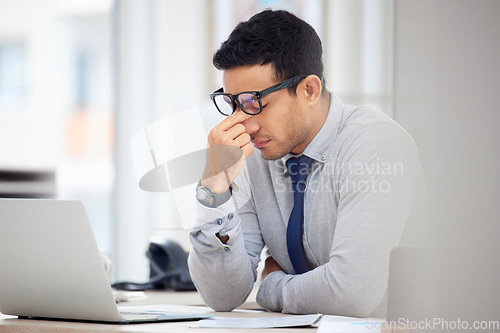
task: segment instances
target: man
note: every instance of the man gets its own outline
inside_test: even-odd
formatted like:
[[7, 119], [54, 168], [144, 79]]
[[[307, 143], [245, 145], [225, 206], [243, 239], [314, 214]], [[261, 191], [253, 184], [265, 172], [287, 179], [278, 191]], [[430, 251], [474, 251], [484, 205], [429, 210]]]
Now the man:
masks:
[[253, 288], [262, 251], [265, 245], [270, 256], [266, 259], [256, 300], [263, 308], [288, 313], [317, 313], [363, 317], [384, 315], [390, 250], [397, 246], [413, 245], [416, 237], [415, 225], [418, 216], [423, 180], [416, 148], [408, 134], [387, 116], [368, 107], [344, 106], [333, 93], [326, 91], [323, 76], [321, 41], [311, 26], [288, 12], [266, 10], [239, 24], [213, 57], [214, 66], [223, 71], [223, 87], [211, 95], [219, 112], [229, 116], [209, 132], [209, 147], [232, 146], [240, 148], [247, 163], [243, 167], [237, 164], [225, 172], [216, 169], [222, 163], [217, 156], [206, 164], [211, 170], [197, 187], [198, 207], [196, 225], [190, 233], [192, 248], [189, 259], [189, 266], [194, 282], [206, 304], [218, 311], [230, 311], [243, 303]]

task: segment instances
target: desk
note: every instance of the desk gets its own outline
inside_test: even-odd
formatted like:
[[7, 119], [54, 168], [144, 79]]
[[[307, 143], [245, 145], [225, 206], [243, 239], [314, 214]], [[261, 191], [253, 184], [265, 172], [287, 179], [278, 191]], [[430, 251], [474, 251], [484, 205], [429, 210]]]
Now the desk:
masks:
[[[73, 333], [96, 332], [180, 332], [201, 333], [234, 332], [234, 329], [189, 328], [195, 322], [173, 322], [138, 324], [122, 325], [100, 324], [71, 322], [40, 320], [35, 320], [19, 319], [16, 317], [0, 314], [0, 332], [19, 333], [47, 332], [56, 333], [68, 332]], [[225, 317], [235, 317], [258, 318], [287, 316], [280, 313], [276, 313], [259, 310], [258, 306], [255, 302], [255, 293], [251, 294], [248, 301], [239, 308], [231, 312], [215, 312], [204, 305], [198, 293], [194, 292], [165, 292], [147, 292], [148, 300], [120, 303], [120, 306], [140, 306], [149, 305], [154, 309], [162, 310], [209, 313]], [[240, 329], [241, 332], [269, 332], [269, 329]], [[290, 329], [271, 329], [273, 333], [286, 332], [290, 332]], [[300, 329], [300, 332], [315, 332], [315, 328]]]

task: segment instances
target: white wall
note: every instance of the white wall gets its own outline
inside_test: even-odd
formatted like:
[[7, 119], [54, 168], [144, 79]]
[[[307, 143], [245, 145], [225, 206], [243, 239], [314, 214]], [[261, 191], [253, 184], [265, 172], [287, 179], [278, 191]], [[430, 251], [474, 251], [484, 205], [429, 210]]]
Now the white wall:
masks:
[[496, 0], [423, 0], [417, 1], [397, 0], [395, 16], [395, 119], [410, 131], [419, 145], [428, 187], [429, 197], [431, 233], [428, 237], [436, 247], [437, 271], [434, 317], [444, 316], [466, 320], [498, 319], [500, 287], [498, 280], [500, 273], [499, 247], [498, 236], [500, 232], [498, 202], [500, 159], [498, 145], [500, 141], [498, 95], [500, 91], [500, 19], [500, 2]]

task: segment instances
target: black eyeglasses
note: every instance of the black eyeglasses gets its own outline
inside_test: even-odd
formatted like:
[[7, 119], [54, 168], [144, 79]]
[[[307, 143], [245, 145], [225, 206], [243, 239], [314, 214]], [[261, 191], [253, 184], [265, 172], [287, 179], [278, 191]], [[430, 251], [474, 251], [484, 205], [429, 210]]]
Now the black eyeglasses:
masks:
[[244, 113], [251, 115], [258, 115], [262, 110], [262, 103], [261, 98], [271, 93], [298, 85], [308, 75], [299, 75], [283, 81], [280, 83], [276, 84], [261, 91], [252, 91], [242, 92], [234, 95], [228, 94], [223, 92], [223, 88], [221, 88], [211, 94], [210, 97], [213, 102], [220, 113], [226, 116], [228, 116], [235, 112], [236, 108], [239, 106]]

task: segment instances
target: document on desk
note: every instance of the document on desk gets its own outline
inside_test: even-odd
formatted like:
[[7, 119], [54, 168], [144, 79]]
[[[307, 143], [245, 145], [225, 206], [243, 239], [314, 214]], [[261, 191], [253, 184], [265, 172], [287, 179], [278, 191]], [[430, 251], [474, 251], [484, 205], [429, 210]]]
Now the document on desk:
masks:
[[386, 321], [382, 319], [362, 318], [335, 316], [328, 315], [323, 317], [317, 331], [319, 333], [377, 333], [381, 332], [381, 329]]
[[312, 315], [292, 315], [284, 317], [257, 318], [231, 317], [215, 317], [208, 319], [201, 320], [192, 326], [192, 328], [281, 328], [304, 327], [315, 327], [322, 318], [322, 314], [314, 314]]

